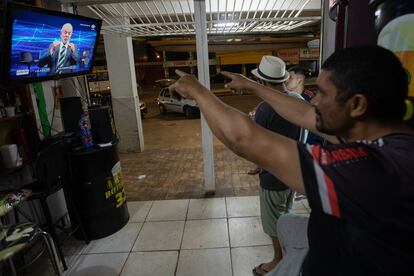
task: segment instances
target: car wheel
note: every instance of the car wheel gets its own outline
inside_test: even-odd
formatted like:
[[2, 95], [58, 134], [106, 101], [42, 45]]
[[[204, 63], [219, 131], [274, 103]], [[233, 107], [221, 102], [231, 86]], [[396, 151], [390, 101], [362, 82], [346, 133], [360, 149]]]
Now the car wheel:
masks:
[[167, 111], [164, 105], [162, 104], [159, 105], [160, 114], [166, 114]]
[[187, 119], [192, 119], [194, 117], [194, 113], [192, 108], [190, 107], [184, 107], [184, 112]]

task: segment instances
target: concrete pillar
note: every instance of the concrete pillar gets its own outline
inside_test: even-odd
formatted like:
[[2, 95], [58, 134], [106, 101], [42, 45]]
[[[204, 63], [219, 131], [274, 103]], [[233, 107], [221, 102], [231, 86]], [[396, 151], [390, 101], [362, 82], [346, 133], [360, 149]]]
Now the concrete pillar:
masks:
[[144, 148], [142, 125], [141, 116], [139, 108], [139, 99], [137, 91], [137, 87], [133, 52], [132, 37], [124, 37], [113, 35], [104, 35], [104, 42], [109, 78], [111, 89], [112, 102], [115, 124], [120, 142], [118, 148], [119, 152], [142, 152]]
[[[164, 67], [164, 71], [164, 75], [166, 79], [169, 78], [169, 67]], [[165, 66], [166, 62], [168, 61], [167, 58], [166, 52], [167, 51], [163, 50], [163, 66]]]
[[[209, 61], [208, 52], [208, 46], [206, 22], [206, 5], [204, 0], [196, 0], [194, 3], [194, 12], [196, 27], [196, 40], [197, 58], [198, 80], [206, 87], [210, 89]], [[214, 158], [213, 135], [202, 113], [201, 115], [202, 144], [204, 167], [204, 186], [207, 193], [215, 192], [215, 181]]]

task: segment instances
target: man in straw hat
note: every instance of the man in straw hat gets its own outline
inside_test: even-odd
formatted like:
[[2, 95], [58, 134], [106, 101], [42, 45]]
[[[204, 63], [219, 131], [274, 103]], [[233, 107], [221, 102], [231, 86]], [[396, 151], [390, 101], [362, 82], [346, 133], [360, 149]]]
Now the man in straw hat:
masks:
[[338, 144], [307, 146], [267, 130], [253, 123], [246, 114], [224, 104], [193, 77], [180, 71], [176, 72], [182, 77], [170, 87], [186, 97], [195, 99], [214, 134], [235, 153], [261, 166], [280, 179], [292, 189], [307, 196], [311, 209], [307, 234], [309, 245], [305, 260], [288, 257], [297, 252], [306, 252], [306, 244], [302, 237], [304, 221], [285, 215], [280, 218], [277, 226], [284, 257], [269, 275], [413, 275], [414, 249], [414, 130], [402, 121], [408, 89], [408, 77], [398, 58], [389, 50], [374, 45], [354, 47], [338, 50], [325, 61], [316, 82], [319, 90], [311, 104], [280, 93], [269, 93], [270, 88], [257, 84], [237, 74], [222, 72], [233, 81], [226, 85], [233, 89], [248, 89], [266, 101], [281, 115], [293, 122], [323, 136], [333, 143], [338, 142], [337, 136], [347, 143]]
[[[278, 238], [276, 227], [277, 221], [282, 214], [288, 213], [293, 204], [294, 192], [288, 187], [278, 178], [274, 176], [267, 170], [261, 169], [259, 173], [260, 187], [259, 185], [260, 204], [260, 208], [263, 231], [272, 238], [273, 250], [273, 259], [269, 262], [260, 264], [253, 269], [253, 274], [257, 276], [262, 275], [273, 269], [282, 258], [282, 252]], [[286, 137], [304, 142], [306, 141], [307, 131], [289, 122], [276, 113], [269, 104], [263, 101], [257, 106], [255, 114], [255, 122], [267, 129]], [[252, 74], [261, 82], [268, 87], [283, 91], [282, 84], [288, 80], [290, 75], [283, 60], [274, 56], [263, 56], [257, 69], [252, 70]], [[298, 98], [303, 100], [299, 93], [291, 92], [285, 92], [290, 96]]]

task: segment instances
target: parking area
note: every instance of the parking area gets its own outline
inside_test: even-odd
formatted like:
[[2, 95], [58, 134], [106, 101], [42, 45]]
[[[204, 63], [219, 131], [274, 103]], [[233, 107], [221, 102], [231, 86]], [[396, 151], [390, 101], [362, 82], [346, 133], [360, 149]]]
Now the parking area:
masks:
[[[186, 119], [185, 114], [169, 112], [165, 114], [160, 114], [156, 99], [158, 95], [158, 88], [150, 87], [141, 91], [140, 99], [147, 104], [148, 112], [143, 120], [143, 126], [145, 149], [143, 153], [129, 153], [120, 155], [123, 169], [126, 189], [129, 200], [150, 200], [205, 197], [203, 182], [203, 167], [201, 141], [201, 132], [200, 119]], [[214, 149], [216, 180], [216, 192], [213, 196], [219, 197], [226, 196], [257, 195], [258, 191], [258, 177], [246, 173], [254, 165], [247, 161], [235, 155], [216, 139], [214, 139]], [[247, 113], [253, 109], [260, 101], [255, 95], [232, 95], [228, 93], [223, 93], [218, 96], [226, 103]]]

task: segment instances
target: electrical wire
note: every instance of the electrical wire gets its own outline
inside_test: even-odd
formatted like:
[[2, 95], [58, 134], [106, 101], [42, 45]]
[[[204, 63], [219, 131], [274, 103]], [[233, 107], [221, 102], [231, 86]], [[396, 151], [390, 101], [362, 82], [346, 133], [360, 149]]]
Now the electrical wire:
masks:
[[[77, 93], [77, 97], [78, 95], [81, 99], [82, 105], [82, 107], [87, 109], [88, 103], [87, 97], [83, 94], [83, 91], [80, 91], [76, 85], [75, 80], [74, 82], [73, 77], [71, 80], [74, 88]], [[86, 111], [85, 109], [84, 111]]]
[[79, 87], [81, 87], [82, 92], [84, 93], [84, 97], [86, 98], [88, 105], [91, 105], [90, 98], [90, 96], [88, 94], [87, 88], [85, 84], [83, 86], [78, 77], [76, 77], [76, 79], [78, 81]]
[[[56, 104], [56, 99], [55, 97], [59, 96], [57, 95], [53, 95], [53, 104], [52, 117], [50, 125], [52, 128], [55, 116]], [[57, 87], [57, 82], [58, 81], [54, 80], [54, 87], [55, 91], [54, 89], [55, 92]]]
[[[113, 133], [116, 139], [119, 140], [118, 132], [116, 126], [113, 113], [112, 105], [110, 104], [108, 104], [108, 110], [111, 127], [113, 129]], [[85, 100], [89, 105], [88, 97], [86, 89], [84, 90], [82, 85], [79, 79], [76, 76], [76, 78], [78, 82], [80, 88], [81, 86], [82, 93], [77, 89], [74, 81], [72, 77], [72, 81], [76, 91], [81, 95], [81, 99], [82, 101], [82, 96], [84, 97], [83, 99], [83, 103], [85, 103]]]

